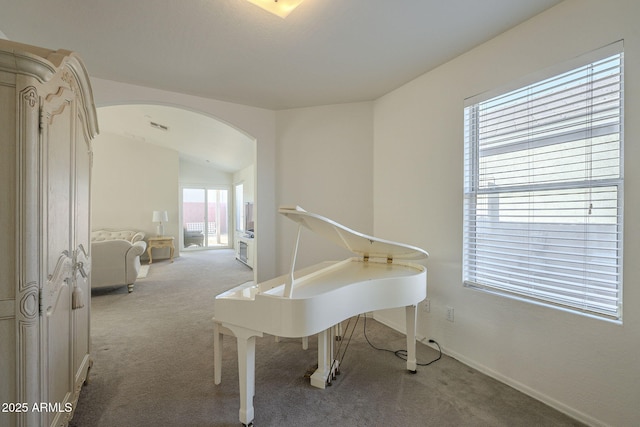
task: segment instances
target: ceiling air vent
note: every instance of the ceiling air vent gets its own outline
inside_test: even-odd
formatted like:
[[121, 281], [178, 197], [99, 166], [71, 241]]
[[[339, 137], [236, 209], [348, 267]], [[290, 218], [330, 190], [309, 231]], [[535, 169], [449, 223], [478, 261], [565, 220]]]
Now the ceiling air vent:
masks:
[[169, 127], [155, 122], [151, 121], [150, 124], [153, 128], [164, 131], [168, 131]]

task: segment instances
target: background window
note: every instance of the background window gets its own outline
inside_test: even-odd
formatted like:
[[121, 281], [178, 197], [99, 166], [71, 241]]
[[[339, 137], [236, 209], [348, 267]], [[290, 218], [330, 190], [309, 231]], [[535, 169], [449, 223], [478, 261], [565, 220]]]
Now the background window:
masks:
[[234, 200], [235, 212], [235, 227], [237, 231], [245, 231], [244, 226], [245, 221], [244, 218], [244, 211], [243, 207], [244, 203], [244, 185], [241, 183], [235, 185], [235, 196]]
[[465, 108], [465, 160], [463, 276], [465, 285], [502, 294], [569, 308], [614, 319], [621, 319], [622, 293], [622, 215], [623, 181], [622, 164], [623, 54], [607, 52], [605, 57], [569, 71], [504, 94], [480, 101], [472, 99]]

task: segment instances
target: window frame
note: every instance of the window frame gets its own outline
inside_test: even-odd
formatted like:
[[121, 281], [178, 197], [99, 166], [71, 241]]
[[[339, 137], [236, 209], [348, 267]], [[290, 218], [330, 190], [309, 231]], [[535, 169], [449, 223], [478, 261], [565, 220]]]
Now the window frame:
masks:
[[[619, 41], [532, 76], [528, 76], [508, 86], [465, 99], [464, 118], [465, 164], [464, 191], [463, 240], [463, 284], [467, 287], [510, 298], [621, 323], [622, 319], [623, 262], [624, 152], [624, 57], [623, 42]], [[566, 303], [557, 299], [544, 297], [540, 291], [530, 293], [518, 291], [516, 286], [496, 286], [496, 283], [479, 283], [475, 280], [478, 270], [476, 263], [469, 267], [474, 261], [470, 259], [477, 248], [478, 238], [478, 226], [475, 219], [482, 217], [478, 212], [479, 197], [495, 194], [503, 194], [499, 187], [481, 189], [481, 165], [479, 136], [478, 109], [481, 104], [488, 103], [514, 91], [528, 88], [568, 72], [618, 54], [620, 58], [619, 123], [619, 149], [618, 163], [619, 175], [616, 179], [586, 180], [581, 183], [569, 180], [565, 183], [539, 183], [520, 185], [521, 189], [530, 193], [571, 188], [594, 188], [615, 187], [617, 198], [616, 247], [615, 251], [617, 255], [615, 267], [619, 278], [616, 284], [617, 297], [615, 313], [610, 310], [596, 310]], [[495, 148], [496, 152], [508, 153], [516, 150], [511, 144], [518, 144], [514, 142]], [[539, 144], [555, 147], [561, 143], [545, 141], [541, 138]], [[490, 209], [492, 203], [486, 202], [485, 209]], [[518, 191], [515, 185], [508, 192]], [[531, 222], [533, 217], [527, 216], [527, 222]], [[579, 139], [569, 139], [569, 141], [579, 141]], [[509, 264], [502, 259], [502, 264]]]

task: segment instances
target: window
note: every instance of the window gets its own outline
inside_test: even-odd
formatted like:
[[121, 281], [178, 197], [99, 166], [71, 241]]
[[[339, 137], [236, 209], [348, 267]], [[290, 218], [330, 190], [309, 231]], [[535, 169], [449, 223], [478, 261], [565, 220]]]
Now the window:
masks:
[[622, 310], [623, 94], [623, 54], [619, 43], [592, 54], [590, 60], [579, 67], [497, 96], [486, 95], [467, 100], [464, 112], [465, 148], [463, 279], [466, 286], [617, 320], [621, 320]]
[[240, 232], [245, 231], [244, 226], [245, 222], [243, 204], [244, 206], [244, 185], [241, 183], [235, 185], [235, 197], [234, 201], [235, 209], [235, 229]]

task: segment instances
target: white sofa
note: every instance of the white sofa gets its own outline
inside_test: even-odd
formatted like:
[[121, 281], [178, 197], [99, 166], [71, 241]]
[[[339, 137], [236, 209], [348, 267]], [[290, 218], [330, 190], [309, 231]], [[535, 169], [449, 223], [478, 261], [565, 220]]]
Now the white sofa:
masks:
[[147, 246], [144, 241], [145, 233], [128, 230], [115, 230], [101, 229], [92, 231], [91, 238], [91, 256], [92, 260], [91, 271], [91, 287], [94, 288], [110, 286], [127, 285], [129, 293], [133, 291], [134, 284], [140, 269], [140, 257], [144, 252]]

